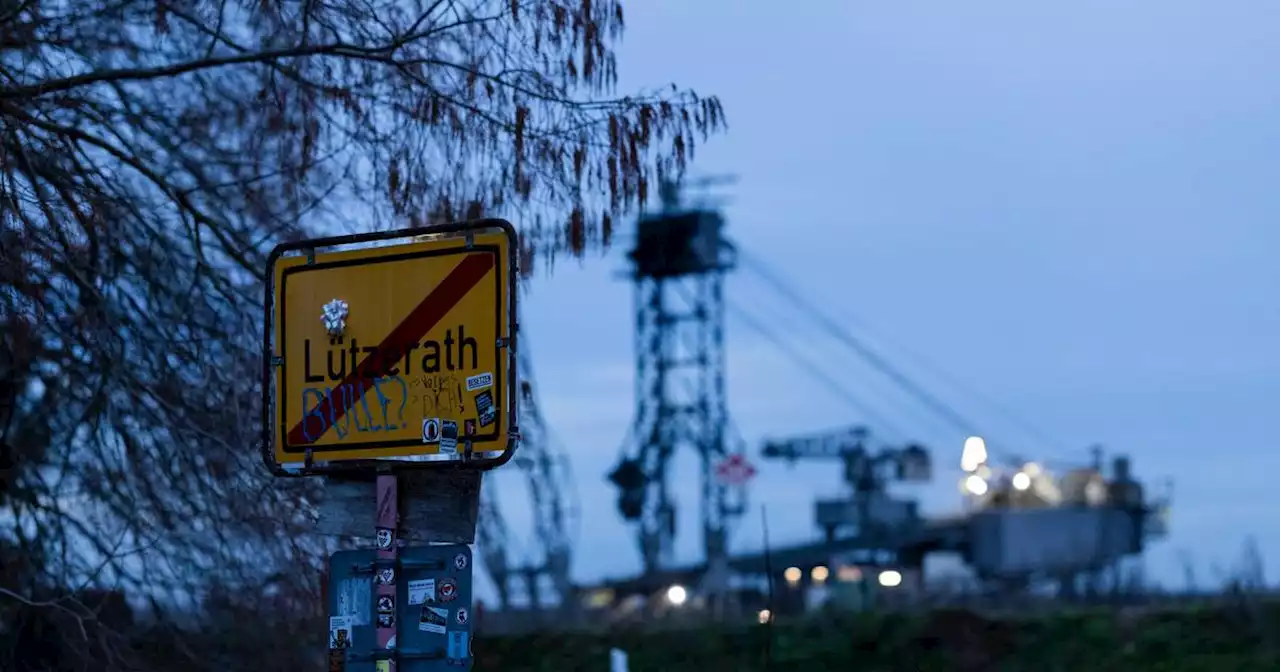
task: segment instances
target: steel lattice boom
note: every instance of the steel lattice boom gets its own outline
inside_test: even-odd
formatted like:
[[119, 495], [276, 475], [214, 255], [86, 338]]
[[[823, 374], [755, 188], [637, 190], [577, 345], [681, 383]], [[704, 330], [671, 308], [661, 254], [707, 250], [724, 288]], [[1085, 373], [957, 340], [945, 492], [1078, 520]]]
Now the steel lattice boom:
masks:
[[522, 341], [518, 363], [521, 383], [520, 420], [521, 445], [514, 462], [528, 488], [533, 519], [534, 547], [524, 554], [517, 553], [509, 535], [498, 496], [493, 474], [487, 474], [481, 492], [480, 516], [477, 526], [477, 540], [485, 569], [497, 588], [500, 606], [504, 610], [511, 608], [513, 593], [519, 583], [531, 608], [535, 609], [554, 601], [566, 609], [572, 605], [574, 589], [570, 577], [572, 550], [571, 532], [578, 514], [578, 506], [573, 495], [572, 474], [566, 457], [553, 442], [538, 404], [527, 341]]
[[670, 561], [677, 516], [669, 488], [667, 466], [681, 445], [698, 454], [701, 464], [701, 509], [705, 552], [709, 562], [725, 558], [728, 522], [739, 510], [729, 504], [727, 489], [715, 478], [715, 467], [725, 455], [730, 418], [726, 406], [723, 283], [725, 273], [734, 266], [734, 247], [720, 235], [724, 222], [718, 213], [702, 209], [680, 210], [672, 187], [667, 189], [663, 213], [640, 220], [635, 248], [630, 253], [635, 302], [636, 336], [636, 413], [622, 459], [609, 478], [620, 491], [618, 505], [622, 517], [636, 525], [645, 571], [653, 571]]

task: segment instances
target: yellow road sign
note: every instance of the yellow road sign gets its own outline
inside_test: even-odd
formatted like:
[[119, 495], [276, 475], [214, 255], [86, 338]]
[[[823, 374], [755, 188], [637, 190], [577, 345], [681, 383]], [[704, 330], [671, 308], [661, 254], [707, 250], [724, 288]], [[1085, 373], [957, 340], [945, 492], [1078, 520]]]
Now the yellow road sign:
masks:
[[479, 460], [477, 466], [505, 461], [516, 402], [511, 310], [514, 299], [514, 230], [504, 222], [489, 219], [480, 226], [422, 238], [423, 229], [397, 235], [418, 237], [416, 242], [331, 252], [316, 251], [344, 239], [328, 239], [289, 245], [291, 249], [310, 250], [306, 255], [272, 256], [272, 346], [274, 466], [302, 467], [309, 450], [313, 463], [337, 463], [378, 458], [411, 461]]

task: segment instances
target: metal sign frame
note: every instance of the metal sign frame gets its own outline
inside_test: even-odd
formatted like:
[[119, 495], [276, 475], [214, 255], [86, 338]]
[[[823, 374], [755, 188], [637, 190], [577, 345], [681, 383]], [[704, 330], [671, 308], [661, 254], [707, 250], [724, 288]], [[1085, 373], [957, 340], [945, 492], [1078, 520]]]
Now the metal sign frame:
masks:
[[[519, 327], [517, 319], [518, 259], [519, 254], [517, 232], [510, 222], [500, 219], [482, 219], [436, 226], [318, 238], [279, 244], [269, 253], [263, 303], [261, 428], [261, 455], [265, 465], [276, 477], [290, 477], [395, 470], [447, 470], [452, 469], [487, 470], [504, 465], [512, 458], [518, 446], [519, 386], [517, 367], [517, 347]], [[500, 347], [505, 350], [505, 375], [506, 406], [502, 412], [507, 414], [508, 427], [505, 446], [500, 457], [474, 457], [469, 440], [458, 436], [458, 458], [423, 461], [412, 456], [332, 460], [324, 461], [309, 447], [299, 454], [301, 467], [288, 468], [276, 459], [276, 440], [277, 368], [283, 366], [283, 357], [276, 354], [274, 340], [276, 332], [276, 267], [280, 260], [292, 255], [306, 255], [310, 261], [318, 253], [344, 247], [361, 251], [379, 248], [374, 243], [396, 242], [411, 243], [423, 236], [443, 235], [452, 239], [465, 238], [469, 244], [472, 235], [502, 234], [507, 240], [506, 278], [500, 278], [507, 294], [506, 319], [510, 329], [504, 339], [499, 325]], [[503, 272], [502, 260], [498, 259], [497, 272]]]

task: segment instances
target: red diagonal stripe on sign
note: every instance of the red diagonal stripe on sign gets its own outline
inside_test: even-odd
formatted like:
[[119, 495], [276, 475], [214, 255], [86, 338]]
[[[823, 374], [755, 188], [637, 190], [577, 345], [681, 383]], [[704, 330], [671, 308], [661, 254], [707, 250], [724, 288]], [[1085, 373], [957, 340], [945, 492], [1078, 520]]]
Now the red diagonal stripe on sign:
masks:
[[490, 254], [472, 254], [465, 257], [377, 346], [377, 351], [366, 356], [349, 376], [341, 382], [338, 387], [349, 385], [346, 389], [352, 391], [345, 403], [336, 406], [332, 404], [332, 395], [327, 396], [288, 432], [287, 445], [307, 445], [318, 439], [308, 439], [304, 427], [307, 416], [318, 411], [327, 421], [326, 431], [339, 422], [349, 408], [354, 408], [368, 389], [372, 389], [372, 382], [366, 385], [364, 381], [377, 377], [380, 372], [372, 369], [389, 351], [398, 350], [402, 352], [405, 344], [416, 341], [429, 332], [494, 266], [494, 256]]

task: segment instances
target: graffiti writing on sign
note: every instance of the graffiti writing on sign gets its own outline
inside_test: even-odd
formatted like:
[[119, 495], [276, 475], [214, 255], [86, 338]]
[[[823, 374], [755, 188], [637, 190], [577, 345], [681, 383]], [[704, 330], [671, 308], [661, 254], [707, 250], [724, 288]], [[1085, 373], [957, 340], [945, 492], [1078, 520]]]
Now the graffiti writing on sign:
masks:
[[457, 416], [465, 409], [462, 388], [463, 384], [460, 378], [446, 373], [420, 375], [409, 383], [414, 396], [420, 405], [423, 416]]
[[[341, 336], [331, 337], [327, 343], [305, 339], [303, 345], [303, 376], [306, 386], [301, 390], [304, 415], [300, 429], [308, 442], [314, 442], [331, 429], [341, 441], [353, 433], [373, 433], [397, 431], [428, 417], [459, 417], [465, 407], [464, 386], [469, 390], [479, 389], [476, 385], [487, 385], [486, 374], [476, 376], [479, 366], [479, 344], [476, 337], [467, 335], [465, 325], [445, 329], [443, 340], [426, 339], [403, 343], [394, 347], [378, 346]], [[406, 422], [406, 409], [412, 418]], [[421, 414], [413, 412], [419, 406]]]
[[405, 409], [411, 398], [408, 384], [401, 375], [363, 380], [334, 387], [307, 387], [302, 390], [302, 405], [306, 412], [301, 424], [303, 433], [308, 441], [314, 441], [332, 428], [340, 440], [352, 433], [376, 433], [396, 430], [406, 426]]

